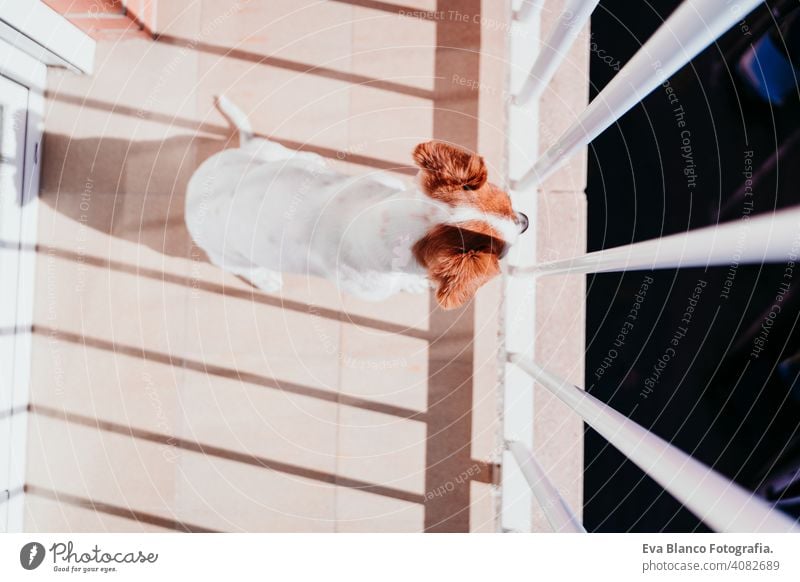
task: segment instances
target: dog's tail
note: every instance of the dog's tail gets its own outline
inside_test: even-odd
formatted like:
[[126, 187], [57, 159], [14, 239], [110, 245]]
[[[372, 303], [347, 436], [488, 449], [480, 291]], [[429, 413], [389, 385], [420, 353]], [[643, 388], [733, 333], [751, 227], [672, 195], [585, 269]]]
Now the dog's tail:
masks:
[[215, 97], [215, 103], [224, 116], [238, 129], [240, 138], [240, 146], [244, 146], [248, 142], [255, 136], [249, 120], [245, 113], [224, 95], [221, 94]]

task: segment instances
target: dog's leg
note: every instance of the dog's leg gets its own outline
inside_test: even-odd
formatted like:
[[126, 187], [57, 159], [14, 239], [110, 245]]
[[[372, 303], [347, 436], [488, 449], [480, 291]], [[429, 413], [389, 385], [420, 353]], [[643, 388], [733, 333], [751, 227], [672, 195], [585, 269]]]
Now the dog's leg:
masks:
[[279, 291], [282, 287], [283, 283], [282, 274], [263, 267], [249, 266], [236, 266], [232, 267], [227, 265], [223, 268], [229, 272], [243, 278], [257, 288], [264, 292], [273, 293]]
[[282, 274], [263, 267], [233, 265], [228, 263], [220, 265], [226, 271], [244, 279], [257, 288], [264, 292], [273, 293], [279, 291], [282, 287], [283, 283]]
[[282, 287], [283, 282], [281, 273], [262, 267], [255, 266], [238, 253], [234, 252], [235, 256], [222, 256], [206, 251], [211, 263], [219, 267], [227, 272], [245, 279], [254, 286], [263, 291], [272, 293], [279, 291]]
[[429, 280], [422, 278], [414, 277], [404, 282], [403, 290], [408, 293], [414, 294], [418, 294], [427, 293], [431, 289], [431, 285]]

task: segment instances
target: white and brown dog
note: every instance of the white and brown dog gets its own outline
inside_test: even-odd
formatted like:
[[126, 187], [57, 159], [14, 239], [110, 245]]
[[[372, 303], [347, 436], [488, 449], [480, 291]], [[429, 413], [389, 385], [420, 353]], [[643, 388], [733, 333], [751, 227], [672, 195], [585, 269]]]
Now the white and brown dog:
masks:
[[217, 105], [240, 131], [240, 148], [222, 151], [203, 163], [189, 181], [186, 202], [186, 222], [191, 235], [215, 265], [246, 278], [261, 289], [272, 292], [280, 289], [283, 273], [314, 275], [333, 281], [342, 291], [368, 300], [380, 300], [400, 291], [423, 292], [433, 284], [439, 304], [446, 309], [461, 306], [474, 296], [480, 286], [500, 273], [499, 261], [528, 225], [528, 217], [514, 211], [508, 194], [487, 181], [487, 170], [482, 158], [445, 142], [426, 142], [417, 146], [412, 157], [421, 170], [415, 184], [384, 173], [350, 176], [335, 171], [317, 154], [292, 151], [275, 142], [254, 137], [246, 116], [227, 99], [220, 97]]

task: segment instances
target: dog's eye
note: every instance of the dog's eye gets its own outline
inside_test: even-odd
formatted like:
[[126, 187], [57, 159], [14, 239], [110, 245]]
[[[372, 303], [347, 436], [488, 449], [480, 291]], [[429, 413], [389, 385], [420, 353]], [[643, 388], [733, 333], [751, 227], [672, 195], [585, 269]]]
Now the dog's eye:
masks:
[[463, 186], [463, 190], [470, 191], [474, 191], [476, 188], [471, 185], [467, 184]]

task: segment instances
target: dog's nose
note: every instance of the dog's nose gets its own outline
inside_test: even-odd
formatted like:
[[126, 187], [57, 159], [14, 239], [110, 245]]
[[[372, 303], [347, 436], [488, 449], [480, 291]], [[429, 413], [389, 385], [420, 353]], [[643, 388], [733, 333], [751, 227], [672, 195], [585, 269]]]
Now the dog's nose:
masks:
[[529, 225], [529, 219], [524, 213], [520, 212], [516, 212], [516, 222], [519, 228], [519, 233], [522, 234], [528, 229]]

